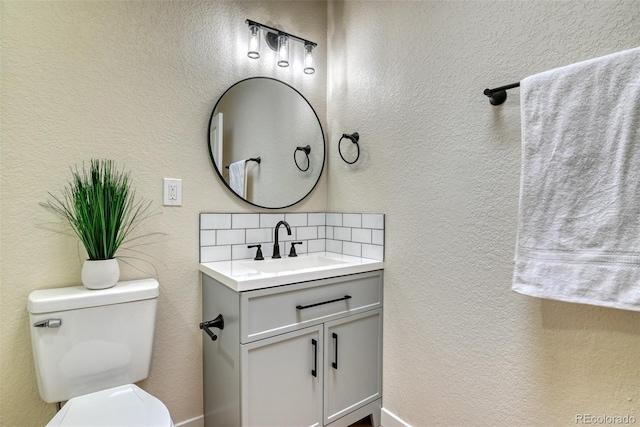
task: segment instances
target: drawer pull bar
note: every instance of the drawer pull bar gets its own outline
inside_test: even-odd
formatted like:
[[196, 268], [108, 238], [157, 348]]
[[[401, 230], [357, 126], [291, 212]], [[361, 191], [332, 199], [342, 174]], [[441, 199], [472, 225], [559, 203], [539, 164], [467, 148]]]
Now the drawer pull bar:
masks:
[[304, 306], [302, 305], [298, 305], [297, 304], [296, 309], [301, 310], [321, 305], [337, 302], [350, 299], [353, 298], [349, 295], [345, 295], [344, 297], [336, 299], [318, 303]]
[[312, 345], [314, 348], [314, 368], [311, 372], [312, 376], [317, 377], [317, 362], [318, 352], [317, 341], [314, 339], [312, 339]]

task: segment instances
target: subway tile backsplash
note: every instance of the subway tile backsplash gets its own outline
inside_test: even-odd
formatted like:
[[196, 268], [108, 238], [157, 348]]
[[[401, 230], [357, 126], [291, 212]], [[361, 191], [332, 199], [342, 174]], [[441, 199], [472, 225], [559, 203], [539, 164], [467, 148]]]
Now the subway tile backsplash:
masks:
[[302, 241], [301, 245], [296, 245], [296, 252], [300, 254], [326, 251], [379, 260], [384, 260], [384, 214], [376, 213], [333, 213], [316, 212], [312, 213], [200, 213], [200, 262], [224, 261], [238, 259], [249, 259], [255, 256], [255, 248], [247, 249], [248, 245], [261, 244], [265, 258], [273, 256], [273, 228], [280, 220], [286, 220], [291, 226], [292, 236], [287, 235], [286, 229], [282, 226], [279, 233], [280, 253], [284, 255], [288, 254], [291, 241]]

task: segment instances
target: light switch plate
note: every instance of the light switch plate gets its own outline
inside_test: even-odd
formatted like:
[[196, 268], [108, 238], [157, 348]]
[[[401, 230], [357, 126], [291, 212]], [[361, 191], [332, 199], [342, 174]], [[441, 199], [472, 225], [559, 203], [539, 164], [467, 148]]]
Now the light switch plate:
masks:
[[164, 178], [163, 187], [163, 206], [182, 206], [182, 179]]

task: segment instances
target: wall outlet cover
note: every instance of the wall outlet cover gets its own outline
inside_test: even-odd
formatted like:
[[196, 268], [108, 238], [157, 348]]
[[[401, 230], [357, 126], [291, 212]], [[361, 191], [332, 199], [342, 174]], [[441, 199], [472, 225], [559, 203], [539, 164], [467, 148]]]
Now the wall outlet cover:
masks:
[[182, 206], [182, 179], [164, 178], [163, 183], [163, 206]]

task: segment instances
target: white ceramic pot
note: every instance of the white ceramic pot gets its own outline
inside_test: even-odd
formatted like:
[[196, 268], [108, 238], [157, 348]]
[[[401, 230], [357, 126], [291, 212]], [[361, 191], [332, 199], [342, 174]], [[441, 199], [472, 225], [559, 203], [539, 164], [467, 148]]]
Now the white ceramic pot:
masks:
[[114, 259], [100, 260], [85, 260], [82, 270], [82, 282], [85, 287], [93, 290], [110, 288], [118, 282], [120, 272], [117, 259], [113, 258]]

